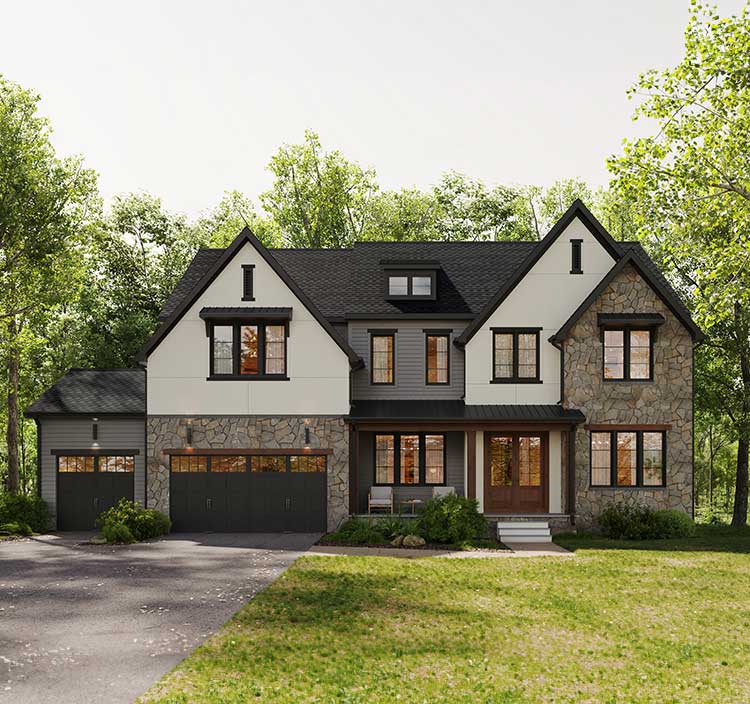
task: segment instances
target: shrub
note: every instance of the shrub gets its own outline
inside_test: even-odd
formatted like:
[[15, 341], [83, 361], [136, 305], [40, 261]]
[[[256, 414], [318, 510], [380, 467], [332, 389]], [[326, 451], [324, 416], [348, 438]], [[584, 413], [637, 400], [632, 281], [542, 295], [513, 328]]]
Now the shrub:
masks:
[[609, 504], [601, 513], [598, 520], [606, 535], [610, 538], [632, 540], [647, 540], [689, 537], [695, 534], [695, 526], [693, 520], [685, 513], [675, 510], [654, 510], [646, 506], [631, 502]]
[[386, 539], [391, 540], [398, 536], [405, 536], [414, 530], [416, 524], [414, 520], [398, 518], [389, 516], [378, 521], [375, 527], [381, 532]]
[[107, 543], [120, 543], [129, 544], [135, 542], [135, 539], [131, 531], [126, 524], [118, 521], [106, 521], [102, 528], [102, 534]]
[[39, 496], [35, 496], [7, 494], [1, 494], [0, 499], [0, 525], [12, 523], [25, 524], [34, 532], [41, 533], [47, 529], [49, 522], [49, 512], [46, 502]]
[[15, 535], [28, 536], [32, 534], [33, 532], [29, 525], [23, 522], [12, 521], [12, 522], [4, 523], [0, 525], [0, 535]]
[[454, 494], [430, 499], [426, 504], [417, 521], [417, 526], [420, 533], [428, 542], [436, 543], [457, 544], [466, 542], [479, 537], [485, 537], [487, 530], [487, 524], [483, 516], [479, 513], [477, 502]]
[[339, 529], [335, 532], [326, 537], [326, 542], [342, 542], [356, 544], [377, 544], [387, 542], [386, 537], [378, 522], [370, 522], [361, 518], [351, 518], [341, 525]]
[[[129, 542], [147, 540], [170, 532], [171, 522], [168, 516], [154, 509], [144, 509], [138, 503], [125, 499], [121, 499], [118, 504], [101, 513], [95, 524], [102, 529], [102, 533], [107, 542]], [[118, 525], [124, 526], [128, 532], [131, 540], [109, 540], [108, 534], [120, 534], [121, 530]]]

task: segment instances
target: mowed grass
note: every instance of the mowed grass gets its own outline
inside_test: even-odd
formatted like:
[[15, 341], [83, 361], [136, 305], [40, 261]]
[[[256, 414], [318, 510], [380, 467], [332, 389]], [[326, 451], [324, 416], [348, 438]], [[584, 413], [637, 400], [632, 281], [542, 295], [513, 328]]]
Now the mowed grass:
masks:
[[623, 543], [585, 538], [566, 538], [561, 541], [576, 551], [576, 558], [422, 559], [315, 557], [301, 559], [276, 582], [247, 605], [220, 631], [148, 692], [143, 702], [495, 702], [750, 702], [750, 534], [703, 530], [695, 539], [623, 547]]

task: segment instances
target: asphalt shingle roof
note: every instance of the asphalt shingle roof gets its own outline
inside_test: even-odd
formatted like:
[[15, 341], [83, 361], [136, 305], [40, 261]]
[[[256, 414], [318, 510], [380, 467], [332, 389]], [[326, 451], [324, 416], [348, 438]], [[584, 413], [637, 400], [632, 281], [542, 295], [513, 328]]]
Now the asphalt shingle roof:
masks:
[[122, 414], [145, 414], [145, 371], [141, 369], [79, 369], [75, 368], [70, 370], [25, 411], [27, 416], [50, 414], [88, 414], [92, 415], [113, 413]]

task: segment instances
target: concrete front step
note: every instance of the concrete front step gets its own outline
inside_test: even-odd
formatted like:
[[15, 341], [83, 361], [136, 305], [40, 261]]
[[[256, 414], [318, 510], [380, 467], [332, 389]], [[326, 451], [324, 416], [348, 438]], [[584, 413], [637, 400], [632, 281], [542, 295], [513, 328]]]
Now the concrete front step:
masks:
[[503, 521], [497, 523], [497, 534], [498, 538], [501, 542], [540, 543], [551, 543], [551, 533], [547, 521]]

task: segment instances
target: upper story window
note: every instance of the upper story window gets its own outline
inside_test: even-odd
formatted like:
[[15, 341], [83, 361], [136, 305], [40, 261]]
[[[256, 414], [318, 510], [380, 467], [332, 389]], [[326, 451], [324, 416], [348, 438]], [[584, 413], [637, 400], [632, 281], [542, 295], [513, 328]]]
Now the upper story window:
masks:
[[449, 384], [449, 351], [450, 333], [448, 332], [425, 330], [426, 336], [425, 340], [426, 350], [426, 385], [442, 385]]
[[230, 324], [212, 324], [210, 332], [210, 379], [286, 379], [287, 335], [287, 323], [255, 322], [248, 321]]
[[603, 334], [604, 361], [603, 374], [605, 380], [626, 380], [647, 381], [652, 379], [653, 341], [653, 330], [646, 329], [614, 328], [616, 329], [604, 329]]
[[395, 352], [395, 334], [393, 331], [371, 330], [371, 347], [370, 352], [371, 384], [394, 384]]
[[408, 272], [404, 271], [388, 271], [386, 278], [386, 298], [395, 299], [436, 300], [436, 275], [434, 270]]
[[666, 485], [666, 440], [665, 431], [631, 430], [591, 432], [591, 486], [606, 487], [662, 487]]
[[242, 265], [243, 273], [243, 290], [242, 301], [254, 301], [254, 271], [255, 265]]
[[578, 239], [571, 240], [571, 267], [570, 274], [583, 274], [582, 265], [582, 240]]
[[521, 328], [517, 329], [493, 328], [493, 383], [531, 383], [540, 382], [539, 369], [540, 356], [539, 343], [539, 328]]

